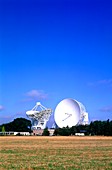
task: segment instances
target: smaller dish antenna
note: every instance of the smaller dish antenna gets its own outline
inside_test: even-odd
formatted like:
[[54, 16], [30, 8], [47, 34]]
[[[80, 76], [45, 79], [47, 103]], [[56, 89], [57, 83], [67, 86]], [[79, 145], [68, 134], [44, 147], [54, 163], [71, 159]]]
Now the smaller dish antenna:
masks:
[[32, 121], [32, 129], [45, 129], [46, 127], [47, 121], [48, 121], [50, 116], [52, 112], [52, 109], [48, 109], [45, 107], [39, 102], [37, 102], [33, 109], [26, 112], [26, 114]]

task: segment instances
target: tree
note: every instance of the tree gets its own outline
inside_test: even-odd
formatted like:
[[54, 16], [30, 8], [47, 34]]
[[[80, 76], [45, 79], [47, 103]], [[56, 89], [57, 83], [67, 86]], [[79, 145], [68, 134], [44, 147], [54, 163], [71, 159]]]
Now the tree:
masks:
[[77, 131], [76, 126], [72, 126], [70, 129], [70, 131], [71, 135], [75, 135], [75, 134]]
[[58, 130], [57, 127], [54, 131], [54, 134], [53, 135], [57, 136], [58, 134]]
[[59, 128], [55, 129], [54, 134], [54, 135], [58, 136], [57, 135], [63, 136], [67, 136], [71, 135], [71, 129], [67, 126], [68, 127]]
[[14, 119], [12, 122], [5, 124], [1, 125], [2, 128], [4, 126], [5, 127], [5, 131], [9, 131], [22, 132], [31, 132], [31, 121], [24, 118], [16, 118], [18, 119]]
[[2, 133], [6, 132], [5, 131], [5, 126], [2, 126]]
[[48, 128], [45, 128], [42, 134], [44, 136], [49, 136], [50, 132], [49, 133]]

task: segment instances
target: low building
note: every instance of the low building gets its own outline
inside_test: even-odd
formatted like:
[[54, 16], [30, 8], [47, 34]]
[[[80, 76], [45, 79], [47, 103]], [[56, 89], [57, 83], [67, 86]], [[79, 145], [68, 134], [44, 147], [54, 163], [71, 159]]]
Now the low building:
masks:
[[21, 135], [26, 136], [30, 136], [30, 133], [28, 132], [14, 132], [14, 135]]
[[75, 136], [85, 136], [85, 134], [83, 133], [75, 133]]
[[40, 136], [42, 136], [44, 130], [42, 129], [34, 129], [33, 131], [33, 135]]
[[[34, 129], [33, 131], [33, 135], [40, 136], [42, 136], [44, 130], [42, 129]], [[48, 129], [49, 133], [49, 136], [53, 136], [54, 132], [55, 129]]]
[[7, 132], [0, 132], [0, 136], [13, 136], [20, 135], [23, 136], [21, 135], [26, 136], [30, 136], [30, 133], [28, 132], [16, 132], [11, 131]]
[[48, 135], [53, 136], [54, 134], [55, 129], [48, 129], [48, 130], [50, 134]]

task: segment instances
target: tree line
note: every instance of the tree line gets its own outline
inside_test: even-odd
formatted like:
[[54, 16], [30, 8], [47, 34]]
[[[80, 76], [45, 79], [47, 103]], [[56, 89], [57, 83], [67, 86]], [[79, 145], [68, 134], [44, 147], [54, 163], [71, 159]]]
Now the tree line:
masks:
[[[109, 119], [106, 121], [96, 121], [92, 122], [88, 125], [80, 125], [72, 126], [70, 129], [69, 127], [57, 128], [54, 130], [54, 135], [66, 136], [75, 135], [77, 133], [84, 133], [86, 135], [97, 135], [108, 136], [112, 136], [112, 121], [109, 120]], [[24, 118], [16, 118], [18, 119], [14, 119], [12, 122], [0, 125], [0, 132], [5, 132], [6, 130], [6, 132], [10, 131], [21, 132], [30, 132], [30, 133], [32, 132], [31, 127], [31, 121]], [[49, 136], [49, 133], [48, 128], [45, 128], [43, 134], [45, 136]]]
[[67, 136], [74, 135], [77, 133], [84, 133], [86, 135], [97, 135], [108, 136], [112, 136], [112, 121], [109, 121], [109, 119], [106, 121], [96, 121], [92, 122], [88, 125], [80, 125], [74, 126], [70, 128], [69, 127], [59, 128], [55, 129], [54, 134], [55, 135]]

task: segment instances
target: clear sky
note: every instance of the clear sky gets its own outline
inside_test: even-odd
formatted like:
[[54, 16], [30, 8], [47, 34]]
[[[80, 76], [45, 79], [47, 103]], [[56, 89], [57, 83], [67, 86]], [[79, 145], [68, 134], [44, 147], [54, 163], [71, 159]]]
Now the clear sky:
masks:
[[0, 124], [8, 122], [18, 117], [26, 117], [25, 111], [33, 108], [36, 102], [40, 101], [45, 106], [54, 110], [60, 101], [65, 98], [73, 98], [84, 104], [89, 114], [90, 121], [112, 119], [112, 1], [106, 0], [26, 0], [1, 0], [0, 3]]

